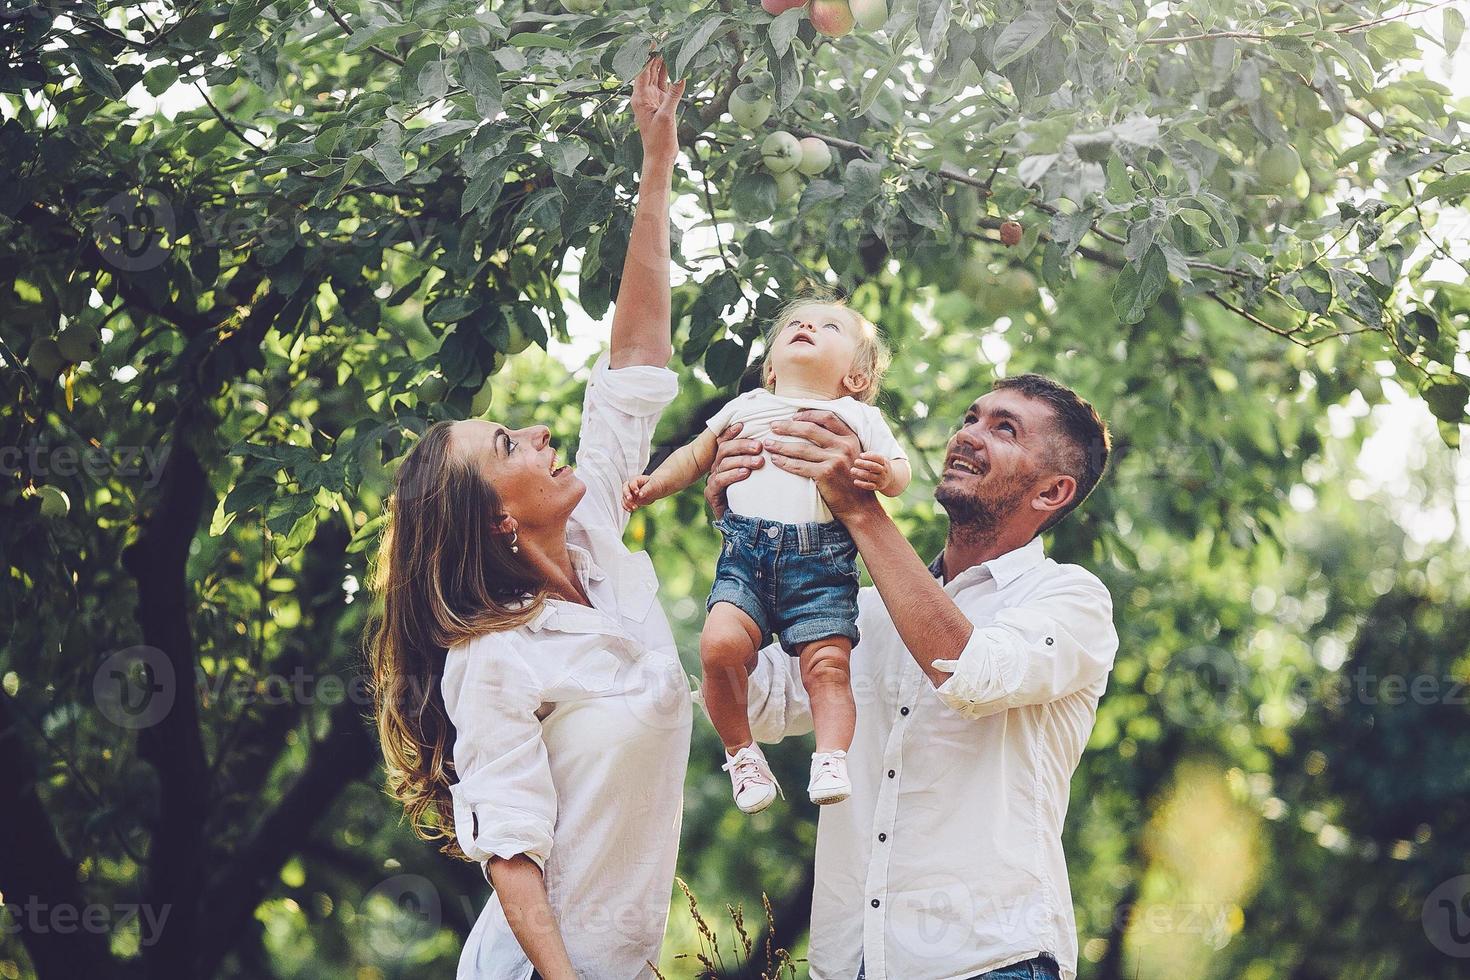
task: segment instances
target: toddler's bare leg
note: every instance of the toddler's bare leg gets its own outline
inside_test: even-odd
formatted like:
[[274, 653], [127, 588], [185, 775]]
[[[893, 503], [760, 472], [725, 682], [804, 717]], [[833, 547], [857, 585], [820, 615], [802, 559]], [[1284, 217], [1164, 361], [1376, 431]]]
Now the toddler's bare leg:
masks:
[[799, 650], [802, 681], [810, 700], [816, 741], [815, 750], [819, 753], [850, 749], [855, 728], [855, 701], [851, 686], [849, 661], [852, 642], [845, 637], [832, 637], [806, 644]]
[[702, 695], [708, 714], [729, 755], [734, 755], [742, 748], [753, 743], [748, 717], [748, 678], [757, 661], [758, 645], [762, 637], [758, 626], [748, 614], [732, 603], [718, 601], [710, 610], [701, 637], [700, 655], [703, 672]]

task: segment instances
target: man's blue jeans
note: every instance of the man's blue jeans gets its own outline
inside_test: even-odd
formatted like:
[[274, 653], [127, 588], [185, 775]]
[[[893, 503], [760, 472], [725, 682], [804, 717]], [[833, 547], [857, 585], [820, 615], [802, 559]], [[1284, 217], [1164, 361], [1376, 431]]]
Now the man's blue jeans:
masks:
[[[1043, 955], [976, 976], [973, 980], [1060, 980], [1059, 968], [1055, 960], [1049, 956]], [[861, 964], [856, 980], [865, 980], [864, 968]]]

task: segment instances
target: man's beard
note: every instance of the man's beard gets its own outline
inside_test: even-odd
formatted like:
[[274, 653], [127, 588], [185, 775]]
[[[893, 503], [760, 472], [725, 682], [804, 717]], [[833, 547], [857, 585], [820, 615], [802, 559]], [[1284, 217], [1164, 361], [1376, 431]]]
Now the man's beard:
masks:
[[935, 500], [944, 508], [950, 519], [950, 534], [963, 539], [986, 538], [992, 536], [1004, 521], [1022, 505], [1029, 495], [1029, 481], [1013, 476], [998, 485], [979, 491], [946, 487], [942, 481], [935, 491]]

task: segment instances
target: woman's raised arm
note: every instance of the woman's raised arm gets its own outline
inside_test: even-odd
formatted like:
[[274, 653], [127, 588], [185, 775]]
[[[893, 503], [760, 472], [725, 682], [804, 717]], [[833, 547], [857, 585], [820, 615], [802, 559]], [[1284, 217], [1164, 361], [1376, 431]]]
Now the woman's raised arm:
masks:
[[636, 365], [664, 366], [671, 357], [670, 262], [669, 215], [672, 173], [678, 149], [677, 112], [686, 82], [670, 85], [662, 56], [654, 56], [635, 81], [631, 104], [643, 143], [643, 162], [636, 210], [613, 319], [609, 365], [613, 369]]

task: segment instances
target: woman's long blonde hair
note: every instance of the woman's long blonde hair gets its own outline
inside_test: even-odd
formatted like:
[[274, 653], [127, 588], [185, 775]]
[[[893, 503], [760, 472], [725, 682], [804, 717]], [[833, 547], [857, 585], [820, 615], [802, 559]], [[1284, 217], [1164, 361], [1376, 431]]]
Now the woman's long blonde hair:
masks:
[[546, 597], [546, 587], [512, 551], [509, 540], [494, 529], [503, 512], [498, 494], [469, 461], [456, 457], [450, 450], [451, 421], [431, 425], [398, 467], [388, 507], [387, 526], [376, 561], [372, 588], [382, 607], [369, 620], [366, 639], [378, 732], [384, 753], [388, 792], [402, 803], [414, 832], [424, 840], [444, 840], [443, 853], [464, 859], [455, 837], [450, 786], [456, 780], [451, 753], [453, 731], [440, 688], [448, 648], [479, 634], [513, 628], [535, 616]]

